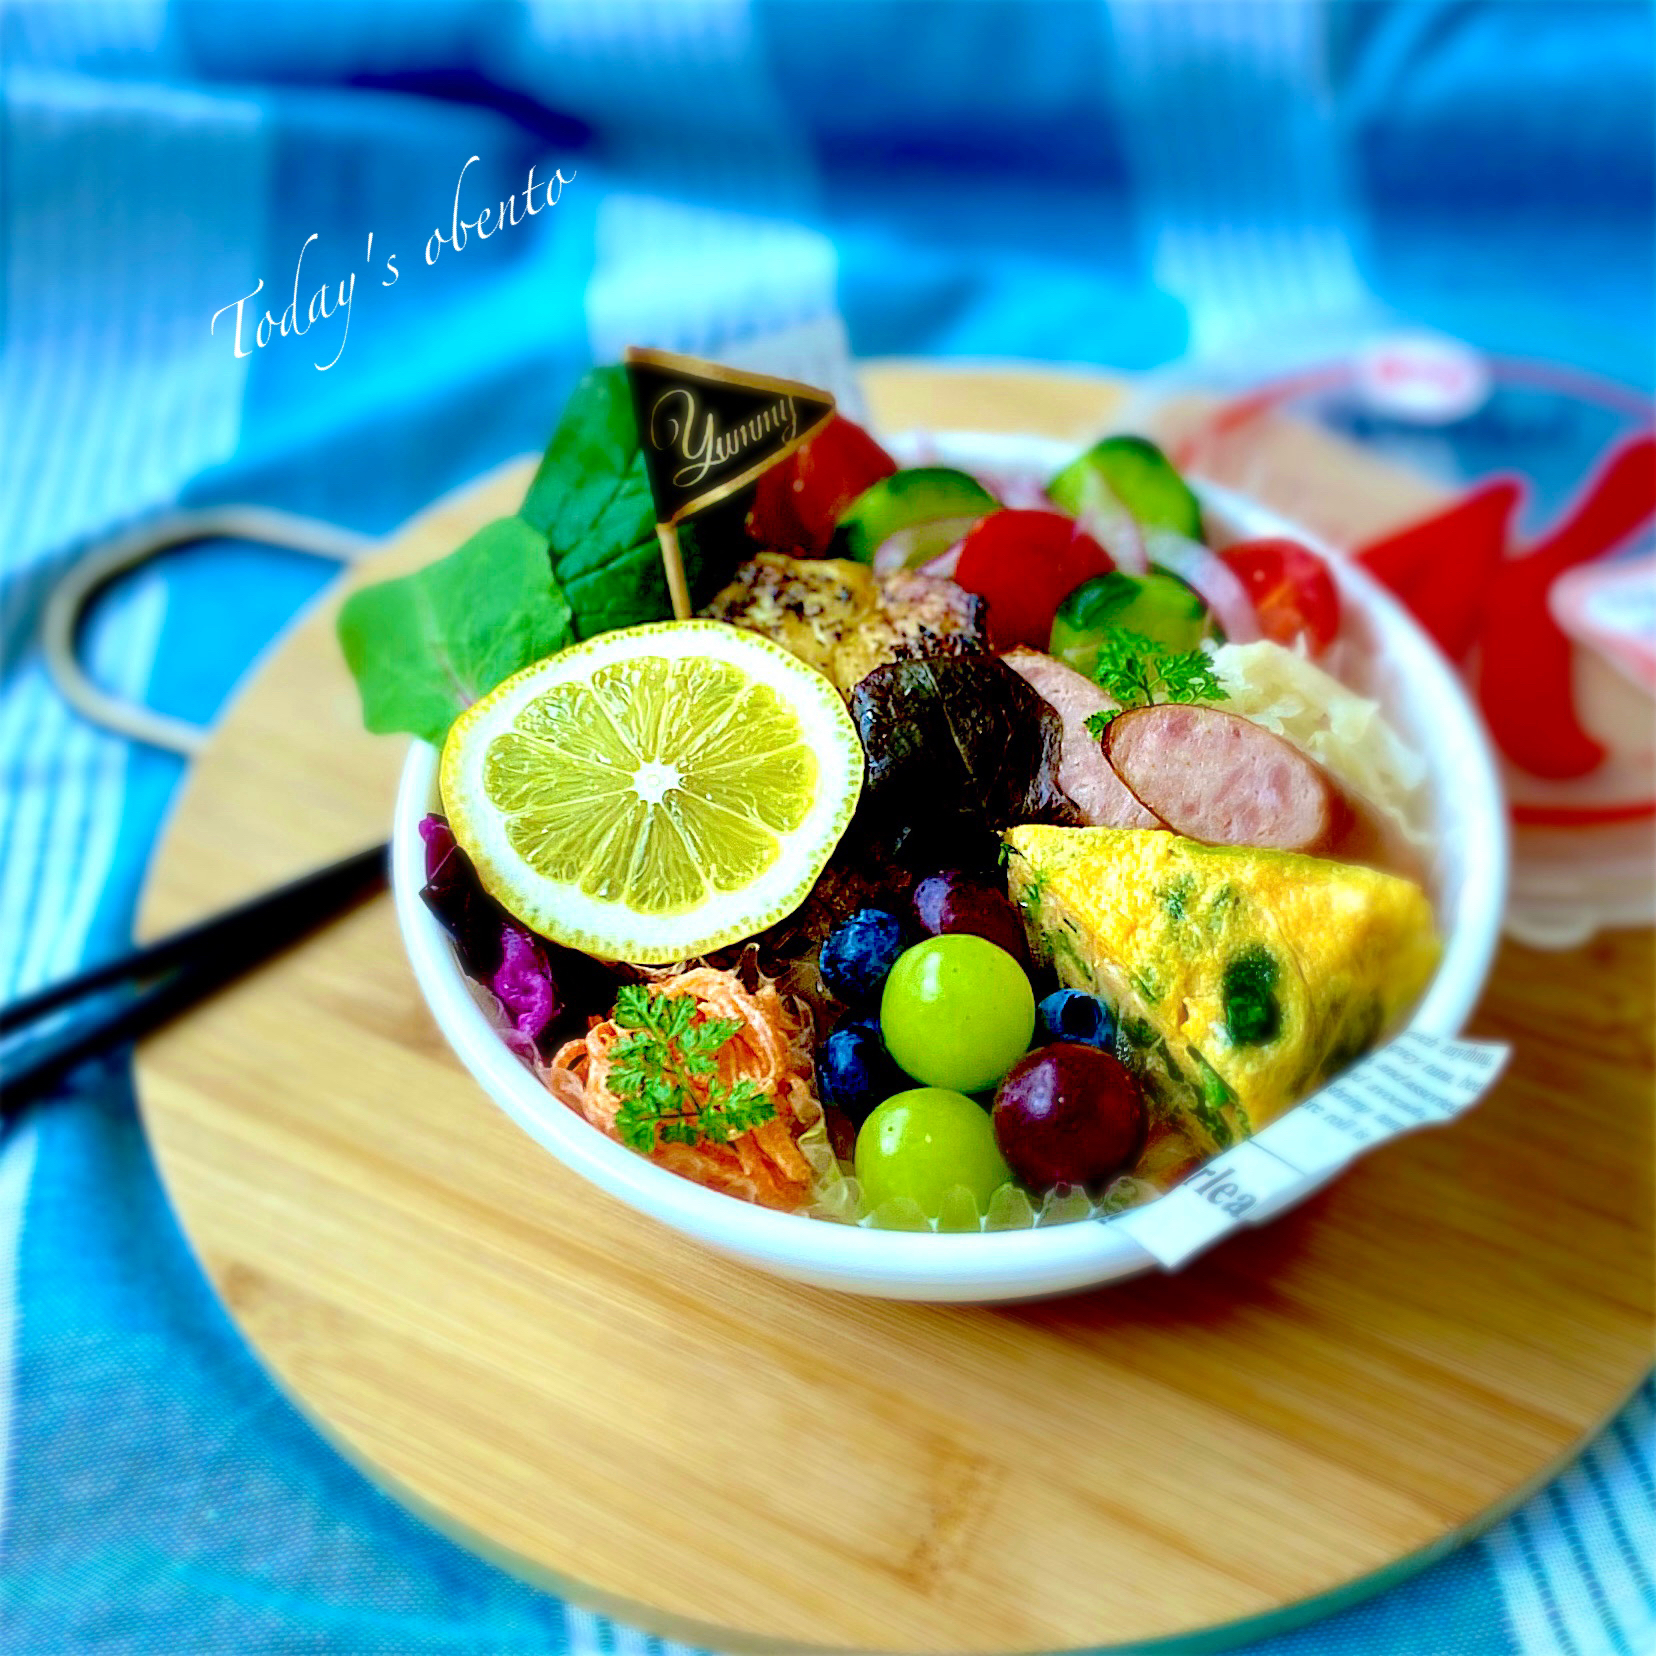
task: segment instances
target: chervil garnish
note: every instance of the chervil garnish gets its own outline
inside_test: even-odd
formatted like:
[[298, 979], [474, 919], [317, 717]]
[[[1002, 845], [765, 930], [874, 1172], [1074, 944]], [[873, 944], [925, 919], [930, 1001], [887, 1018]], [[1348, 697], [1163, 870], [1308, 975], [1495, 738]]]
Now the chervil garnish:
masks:
[[1177, 652], [1151, 638], [1124, 628], [1115, 628], [1106, 633], [1093, 678], [1120, 706], [1104, 710], [1090, 716], [1085, 723], [1094, 736], [1102, 736], [1109, 723], [1120, 712], [1161, 702], [1216, 702], [1229, 699], [1214, 670], [1211, 657], [1200, 648]]
[[648, 1154], [660, 1143], [724, 1143], [776, 1117], [775, 1106], [755, 1082], [745, 1077], [726, 1085], [717, 1080], [717, 1055], [741, 1027], [739, 1019], [701, 1018], [692, 996], [659, 994], [637, 984], [619, 990], [612, 1020], [628, 1032], [611, 1048], [607, 1086], [622, 1103], [616, 1117], [616, 1129], [627, 1147]]

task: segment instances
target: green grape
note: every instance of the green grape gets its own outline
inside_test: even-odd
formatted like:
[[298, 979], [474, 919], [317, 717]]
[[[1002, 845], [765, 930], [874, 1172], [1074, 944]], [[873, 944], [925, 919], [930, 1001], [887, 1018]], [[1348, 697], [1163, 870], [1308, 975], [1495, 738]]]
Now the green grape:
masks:
[[958, 1198], [946, 1201], [954, 1187], [962, 1187], [974, 1198], [979, 1212], [986, 1212], [991, 1195], [1013, 1177], [997, 1146], [991, 1118], [981, 1107], [959, 1092], [927, 1086], [895, 1094], [873, 1110], [857, 1136], [854, 1165], [870, 1210], [904, 1197], [914, 1202], [928, 1218], [936, 1218], [948, 1207], [952, 1214], [963, 1205]]
[[881, 1027], [888, 1052], [908, 1075], [925, 1085], [969, 1093], [992, 1087], [1028, 1048], [1034, 1030], [1034, 999], [1029, 979], [1016, 958], [978, 935], [960, 933], [935, 936], [903, 952], [886, 979], [881, 1005]]

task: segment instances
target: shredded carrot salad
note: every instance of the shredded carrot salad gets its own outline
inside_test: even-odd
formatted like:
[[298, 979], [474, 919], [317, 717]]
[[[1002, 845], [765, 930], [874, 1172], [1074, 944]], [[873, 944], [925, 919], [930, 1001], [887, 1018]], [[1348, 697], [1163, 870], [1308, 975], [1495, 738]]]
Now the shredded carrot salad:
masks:
[[[761, 975], [756, 988], [750, 991], [735, 973], [701, 965], [657, 980], [651, 986], [654, 993], [695, 998], [700, 1019], [733, 1019], [740, 1026], [718, 1053], [715, 1080], [725, 1086], [745, 1078], [756, 1084], [775, 1105], [775, 1117], [725, 1142], [657, 1143], [650, 1158], [668, 1170], [709, 1187], [770, 1208], [794, 1212], [812, 1202], [817, 1177], [798, 1140], [822, 1121], [822, 1109], [811, 1084], [811, 1024], [808, 1015]], [[619, 1143], [615, 1119], [622, 1103], [607, 1086], [611, 1049], [627, 1033], [611, 1019], [595, 1020], [585, 1035], [566, 1042], [554, 1054], [545, 1082], [553, 1095]], [[705, 1101], [706, 1083], [694, 1090]]]

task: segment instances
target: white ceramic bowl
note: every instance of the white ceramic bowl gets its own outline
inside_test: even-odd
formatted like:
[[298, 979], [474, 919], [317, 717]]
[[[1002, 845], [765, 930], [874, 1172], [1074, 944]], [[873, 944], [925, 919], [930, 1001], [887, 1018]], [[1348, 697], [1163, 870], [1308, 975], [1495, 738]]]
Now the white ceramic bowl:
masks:
[[[421, 901], [425, 858], [417, 823], [438, 806], [436, 750], [416, 741], [407, 760], [396, 805], [391, 872], [398, 918], [415, 975], [438, 1025], [479, 1085], [534, 1140], [578, 1173], [646, 1216], [762, 1269], [827, 1287], [887, 1298], [967, 1302], [1014, 1300], [1072, 1291], [1136, 1275], [1155, 1267], [1153, 1259], [1115, 1224], [1083, 1221], [1028, 1231], [952, 1235], [878, 1231], [772, 1212], [694, 1185], [615, 1143], [554, 1099], [509, 1051], [471, 996], [446, 932]], [[1349, 627], [1368, 644], [1371, 680], [1352, 686], [1378, 697], [1399, 729], [1427, 758], [1436, 852], [1430, 881], [1446, 944], [1443, 962], [1407, 1027], [1445, 1036], [1459, 1032], [1481, 993], [1497, 941], [1507, 882], [1507, 821], [1492, 756], [1458, 679], [1404, 611], [1359, 568], [1333, 560]], [[1001, 473], [1029, 468], [1047, 476], [1073, 452], [1046, 440], [932, 433], [925, 452], [939, 461]], [[1315, 544], [1271, 514], [1230, 494], [1208, 489], [1203, 503], [1217, 541], [1285, 532]]]

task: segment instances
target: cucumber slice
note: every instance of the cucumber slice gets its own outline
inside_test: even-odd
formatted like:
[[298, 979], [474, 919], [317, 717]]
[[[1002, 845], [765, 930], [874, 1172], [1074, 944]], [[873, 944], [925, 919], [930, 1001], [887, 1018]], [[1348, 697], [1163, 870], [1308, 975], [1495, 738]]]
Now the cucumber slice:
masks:
[[1199, 504], [1179, 473], [1156, 445], [1143, 437], [1121, 435], [1105, 438], [1058, 473], [1048, 485], [1048, 496], [1059, 508], [1080, 518], [1096, 497], [1095, 491], [1102, 485], [1144, 528], [1166, 528], [1206, 544]]
[[1118, 627], [1142, 634], [1178, 652], [1194, 648], [1213, 628], [1206, 606], [1194, 590], [1176, 576], [1156, 570], [1142, 577], [1115, 571], [1089, 579], [1067, 596], [1055, 614], [1048, 652], [1091, 679], [1107, 632]]
[[950, 549], [976, 521], [997, 508], [998, 502], [978, 481], [962, 471], [945, 467], [920, 467], [901, 470], [872, 484], [841, 513], [829, 555], [872, 565], [876, 551], [889, 542], [895, 542], [901, 553], [900, 568], [915, 568]]

